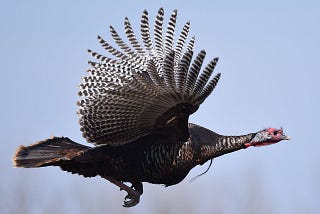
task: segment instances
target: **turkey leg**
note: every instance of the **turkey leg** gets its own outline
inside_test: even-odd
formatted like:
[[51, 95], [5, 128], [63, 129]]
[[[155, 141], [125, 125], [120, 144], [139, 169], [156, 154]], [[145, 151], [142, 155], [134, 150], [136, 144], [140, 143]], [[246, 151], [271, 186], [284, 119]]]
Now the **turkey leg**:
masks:
[[119, 188], [120, 186], [120, 190], [125, 190], [128, 194], [125, 198], [123, 206], [126, 207], [132, 207], [138, 204], [140, 200], [140, 197], [143, 193], [143, 186], [141, 182], [133, 182], [131, 187], [128, 186], [122, 182], [113, 178], [105, 176], [101, 176], [101, 177], [118, 186]]

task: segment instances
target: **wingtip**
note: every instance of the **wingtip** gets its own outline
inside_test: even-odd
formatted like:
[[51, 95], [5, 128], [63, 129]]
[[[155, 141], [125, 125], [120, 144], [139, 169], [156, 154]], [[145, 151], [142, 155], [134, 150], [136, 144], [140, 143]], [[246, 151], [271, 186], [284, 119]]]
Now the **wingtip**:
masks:
[[89, 65], [94, 67], [95, 63], [96, 62], [90, 61], [88, 61], [88, 63]]
[[126, 24], [130, 24], [128, 17], [125, 17], [124, 22]]
[[163, 7], [160, 7], [158, 11], [158, 14], [162, 14], [163, 15], [164, 14], [164, 10]]

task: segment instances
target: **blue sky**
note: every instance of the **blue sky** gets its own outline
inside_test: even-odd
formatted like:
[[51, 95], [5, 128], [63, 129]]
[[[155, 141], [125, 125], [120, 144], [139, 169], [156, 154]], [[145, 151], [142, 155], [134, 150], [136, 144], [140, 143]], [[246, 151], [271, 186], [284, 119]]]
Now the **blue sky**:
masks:
[[[125, 213], [173, 213], [183, 209], [191, 213], [295, 213], [320, 213], [320, 161], [318, 140], [320, 99], [320, 65], [320, 5], [319, 1], [236, 1], [199, 1], [193, 4], [182, 1], [127, 1], [119, 0], [114, 2], [100, 1], [3, 1], [0, 10], [1, 101], [0, 121], [2, 140], [0, 152], [0, 213], [19, 213], [19, 209], [24, 209], [25, 213], [89, 213], [105, 213], [109, 211]], [[211, 170], [205, 175], [190, 183], [191, 178], [205, 170], [206, 166], [198, 167], [180, 184], [168, 188], [147, 184], [140, 205], [126, 211], [121, 206], [125, 194], [109, 183], [100, 178], [87, 179], [66, 173], [56, 168], [30, 169], [12, 169], [11, 158], [17, 146], [30, 144], [52, 136], [67, 136], [80, 143], [85, 143], [79, 130], [77, 112], [77, 86], [88, 67], [87, 61], [93, 59], [85, 52], [88, 48], [104, 53], [95, 36], [100, 35], [111, 42], [108, 27], [112, 25], [123, 35], [123, 19], [127, 16], [138, 33], [142, 10], [147, 9], [152, 23], [159, 7], [164, 7], [166, 19], [173, 9], [178, 9], [178, 30], [186, 21], [191, 20], [191, 34], [196, 36], [195, 51], [206, 49], [207, 55], [205, 62], [216, 56], [220, 57], [216, 71], [223, 74], [214, 92], [191, 118], [191, 122], [196, 123], [222, 134], [231, 135], [243, 134], [269, 127], [283, 127], [292, 140], [267, 147], [251, 148], [226, 155], [216, 159]]]

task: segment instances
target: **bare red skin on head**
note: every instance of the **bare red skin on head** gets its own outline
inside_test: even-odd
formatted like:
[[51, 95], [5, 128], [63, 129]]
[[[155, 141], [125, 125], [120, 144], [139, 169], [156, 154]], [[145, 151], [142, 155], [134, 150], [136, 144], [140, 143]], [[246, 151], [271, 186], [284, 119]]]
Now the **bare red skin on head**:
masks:
[[244, 144], [245, 148], [247, 148], [251, 146], [264, 146], [274, 144], [282, 140], [283, 140], [283, 132], [282, 128], [280, 129], [273, 128], [269, 128], [264, 131], [266, 131], [271, 135], [272, 139], [267, 141], [257, 142], [252, 142], [246, 143]]
[[267, 130], [272, 137], [272, 143], [273, 141], [277, 141], [277, 142], [283, 139], [282, 136], [283, 136], [283, 132], [282, 128], [280, 129], [272, 128], [271, 128], [267, 129]]
[[245, 148], [247, 148], [251, 146], [251, 144], [250, 143], [246, 143], [244, 144]]

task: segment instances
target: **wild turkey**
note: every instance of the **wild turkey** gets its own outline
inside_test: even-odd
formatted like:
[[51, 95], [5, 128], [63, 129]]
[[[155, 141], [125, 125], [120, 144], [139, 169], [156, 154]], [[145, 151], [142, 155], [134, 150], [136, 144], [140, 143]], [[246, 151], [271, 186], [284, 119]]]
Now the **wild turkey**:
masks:
[[[131, 45], [126, 44], [111, 25], [110, 28], [111, 35], [120, 50], [113, 47], [98, 35], [98, 39], [101, 44], [114, 58], [109, 58], [90, 50], [89, 53], [100, 62], [88, 62], [92, 66], [88, 71], [88, 76], [83, 77], [83, 82], [80, 86], [79, 94], [82, 98], [78, 101], [81, 131], [88, 142], [93, 143], [97, 147], [90, 147], [76, 143], [65, 137], [54, 137], [26, 147], [20, 146], [17, 150], [13, 159], [15, 167], [24, 167], [29, 168], [49, 166], [60, 166], [62, 170], [88, 177], [100, 176], [108, 180], [127, 192], [124, 203], [125, 208], [138, 204], [143, 191], [142, 181], [155, 184], [174, 185], [183, 180], [191, 169], [196, 166], [221, 155], [254, 146], [270, 145], [289, 138], [284, 134], [282, 129], [270, 128], [261, 131], [240, 136], [224, 136], [197, 125], [188, 123], [189, 115], [195, 112], [213, 90], [220, 77], [220, 73], [209, 79], [219, 59], [213, 58], [200, 74], [200, 70], [206, 53], [203, 49], [192, 61], [193, 54], [194, 38], [186, 42], [189, 32], [190, 22], [185, 23], [174, 47], [174, 36], [177, 13], [176, 9], [171, 15], [165, 34], [163, 36], [163, 24], [164, 10], [160, 8], [155, 20], [154, 31], [154, 42], [152, 42], [147, 11], [143, 12], [141, 22], [141, 34], [144, 47], [139, 43], [127, 18], [124, 22], [126, 35]], [[126, 186], [125, 182], [131, 183], [132, 187]]]

